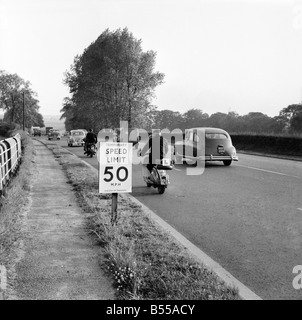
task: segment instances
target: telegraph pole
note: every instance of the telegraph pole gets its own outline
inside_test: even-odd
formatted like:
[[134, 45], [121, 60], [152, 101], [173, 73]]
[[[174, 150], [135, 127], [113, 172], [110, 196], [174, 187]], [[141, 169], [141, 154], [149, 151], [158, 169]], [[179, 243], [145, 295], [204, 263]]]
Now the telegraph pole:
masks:
[[23, 131], [25, 131], [25, 103], [24, 90], [23, 93]]

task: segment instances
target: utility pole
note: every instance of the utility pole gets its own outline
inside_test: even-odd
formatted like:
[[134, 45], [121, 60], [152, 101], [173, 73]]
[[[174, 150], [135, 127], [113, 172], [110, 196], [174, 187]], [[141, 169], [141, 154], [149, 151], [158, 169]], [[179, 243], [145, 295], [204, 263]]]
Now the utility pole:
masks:
[[23, 131], [25, 131], [25, 103], [24, 90], [23, 93]]

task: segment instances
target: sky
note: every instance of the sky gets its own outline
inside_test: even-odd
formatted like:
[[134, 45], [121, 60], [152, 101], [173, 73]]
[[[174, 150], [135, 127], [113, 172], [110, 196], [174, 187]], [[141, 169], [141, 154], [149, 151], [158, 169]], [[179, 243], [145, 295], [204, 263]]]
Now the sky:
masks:
[[141, 39], [143, 51], [152, 50], [157, 53], [155, 70], [165, 74], [164, 83], [156, 88], [153, 103], [160, 110], [167, 109], [183, 113], [193, 108], [198, 108], [209, 114], [234, 111], [241, 115], [251, 112], [261, 112], [270, 116], [277, 116], [280, 110], [291, 104], [300, 103], [302, 99], [302, 0], [97, 0], [0, 0], [0, 69], [10, 73], [16, 73], [25, 80], [31, 82], [32, 89], [38, 93], [41, 115], [59, 115], [64, 97], [70, 96], [68, 87], [63, 84], [64, 72], [70, 69], [76, 55], [81, 54], [107, 28], [111, 31], [127, 27], [136, 39]]

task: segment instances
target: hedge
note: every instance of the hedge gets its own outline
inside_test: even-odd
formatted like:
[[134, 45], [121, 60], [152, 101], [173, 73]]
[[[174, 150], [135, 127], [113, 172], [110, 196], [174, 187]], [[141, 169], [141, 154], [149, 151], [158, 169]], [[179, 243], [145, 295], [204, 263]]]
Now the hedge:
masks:
[[231, 136], [233, 144], [237, 150], [258, 152], [270, 154], [275, 154], [293, 156], [302, 156], [302, 138], [298, 137], [285, 137], [279, 136], [257, 135], [253, 135], [245, 134], [247, 135], [239, 134], [232, 134]]

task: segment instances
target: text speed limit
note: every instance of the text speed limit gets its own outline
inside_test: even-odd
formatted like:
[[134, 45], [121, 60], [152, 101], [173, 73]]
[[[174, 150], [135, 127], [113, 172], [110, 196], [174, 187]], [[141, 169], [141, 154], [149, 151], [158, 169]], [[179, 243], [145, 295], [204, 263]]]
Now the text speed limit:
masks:
[[99, 176], [99, 193], [119, 193], [132, 192], [132, 144], [127, 143], [109, 142], [105, 142], [100, 145], [98, 158], [100, 163]]

